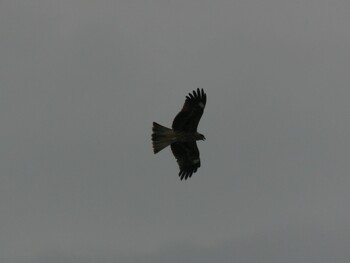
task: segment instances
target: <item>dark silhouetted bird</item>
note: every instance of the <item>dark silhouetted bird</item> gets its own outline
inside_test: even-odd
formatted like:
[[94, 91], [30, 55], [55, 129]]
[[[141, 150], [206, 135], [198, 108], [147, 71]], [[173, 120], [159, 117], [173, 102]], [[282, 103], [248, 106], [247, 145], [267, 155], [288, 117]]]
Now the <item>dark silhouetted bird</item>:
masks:
[[181, 180], [191, 177], [193, 173], [195, 173], [200, 166], [200, 156], [196, 141], [199, 140], [205, 140], [205, 136], [197, 132], [197, 128], [206, 104], [206, 95], [203, 90], [198, 89], [187, 95], [182, 110], [178, 113], [173, 122], [172, 129], [163, 126], [153, 121], [153, 132], [152, 136], [153, 148], [155, 154], [157, 153], [169, 145], [176, 159], [180, 169], [179, 176]]

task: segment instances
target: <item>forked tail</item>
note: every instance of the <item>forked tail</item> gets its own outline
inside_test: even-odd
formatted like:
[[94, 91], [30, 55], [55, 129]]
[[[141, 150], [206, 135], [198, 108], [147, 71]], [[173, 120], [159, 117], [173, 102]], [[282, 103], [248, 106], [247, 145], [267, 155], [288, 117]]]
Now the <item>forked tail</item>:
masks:
[[153, 132], [152, 136], [153, 150], [155, 154], [157, 153], [175, 141], [175, 136], [173, 130], [163, 126], [155, 122], [153, 122], [153, 126], [152, 130]]

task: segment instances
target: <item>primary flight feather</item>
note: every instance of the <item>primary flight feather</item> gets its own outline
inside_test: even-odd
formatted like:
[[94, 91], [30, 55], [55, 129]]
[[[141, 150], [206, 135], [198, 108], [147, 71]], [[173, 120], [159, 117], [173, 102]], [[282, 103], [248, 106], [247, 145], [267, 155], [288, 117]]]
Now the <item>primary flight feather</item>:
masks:
[[205, 140], [205, 136], [197, 132], [198, 124], [203, 114], [206, 103], [206, 95], [203, 89], [197, 89], [187, 95], [182, 109], [176, 116], [172, 125], [172, 129], [163, 126], [153, 121], [153, 132], [152, 137], [153, 149], [155, 154], [170, 145], [172, 152], [176, 159], [180, 169], [179, 176], [181, 180], [191, 177], [193, 173], [195, 173], [200, 166], [200, 162], [199, 151], [196, 142], [198, 140]]

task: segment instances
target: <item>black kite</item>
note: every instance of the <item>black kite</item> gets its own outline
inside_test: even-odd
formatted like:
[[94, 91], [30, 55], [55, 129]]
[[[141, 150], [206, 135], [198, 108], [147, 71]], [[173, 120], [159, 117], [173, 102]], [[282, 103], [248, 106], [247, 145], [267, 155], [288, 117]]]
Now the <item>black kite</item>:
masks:
[[205, 140], [205, 136], [197, 132], [197, 128], [206, 104], [206, 95], [203, 90], [198, 88], [187, 96], [182, 110], [178, 113], [173, 122], [172, 129], [163, 126], [153, 121], [153, 132], [152, 136], [153, 148], [155, 154], [157, 153], [169, 145], [176, 159], [180, 169], [179, 175], [181, 180], [191, 177], [193, 173], [195, 173], [200, 166], [199, 151], [196, 142], [198, 140]]

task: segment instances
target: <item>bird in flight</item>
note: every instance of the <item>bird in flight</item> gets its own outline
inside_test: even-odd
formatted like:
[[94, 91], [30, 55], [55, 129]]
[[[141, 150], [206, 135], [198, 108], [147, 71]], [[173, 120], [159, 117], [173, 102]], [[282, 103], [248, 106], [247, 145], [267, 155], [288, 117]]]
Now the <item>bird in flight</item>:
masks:
[[153, 150], [155, 154], [170, 145], [172, 152], [176, 159], [180, 169], [179, 176], [181, 180], [191, 177], [193, 173], [195, 173], [200, 166], [200, 156], [196, 141], [199, 140], [205, 140], [205, 136], [197, 132], [197, 128], [206, 104], [206, 95], [203, 89], [196, 88], [198, 89], [187, 95], [184, 105], [180, 112], [176, 116], [172, 124], [172, 129], [163, 126], [155, 122], [153, 122], [152, 136]]

